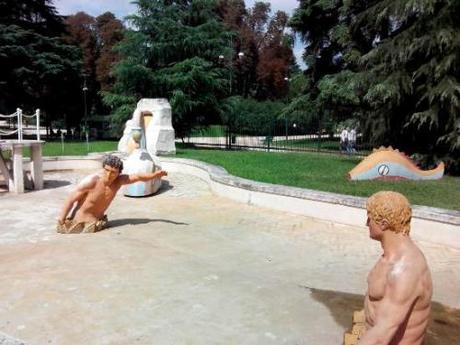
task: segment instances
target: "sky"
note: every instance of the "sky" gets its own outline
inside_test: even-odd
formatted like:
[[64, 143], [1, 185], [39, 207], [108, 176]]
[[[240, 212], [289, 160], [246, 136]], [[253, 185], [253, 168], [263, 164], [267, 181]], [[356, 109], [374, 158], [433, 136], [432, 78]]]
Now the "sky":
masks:
[[[83, 11], [93, 16], [97, 16], [105, 12], [109, 11], [115, 14], [117, 18], [122, 19], [136, 10], [135, 5], [131, 4], [131, 0], [54, 0], [53, 3], [59, 13], [63, 15], [73, 14], [80, 11]], [[270, 2], [272, 11], [282, 10], [292, 15], [293, 11], [298, 5], [298, 0], [267, 0]], [[302, 61], [301, 56], [303, 49], [301, 42], [297, 38], [294, 48], [294, 53], [301, 68], [306, 68]], [[255, 1], [256, 0], [245, 0], [247, 7], [252, 7]]]

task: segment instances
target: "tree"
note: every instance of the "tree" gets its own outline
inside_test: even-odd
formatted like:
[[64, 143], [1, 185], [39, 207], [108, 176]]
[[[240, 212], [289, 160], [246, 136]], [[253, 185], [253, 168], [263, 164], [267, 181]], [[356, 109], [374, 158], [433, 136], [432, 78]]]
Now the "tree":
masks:
[[315, 131], [319, 131], [318, 124], [318, 106], [316, 101], [313, 97], [311, 92], [312, 86], [311, 78], [309, 78], [303, 73], [296, 73], [289, 82], [290, 84], [288, 97], [290, 101], [287, 103], [280, 113], [280, 118], [288, 118], [299, 126], [299, 129], [307, 131], [312, 129]]
[[305, 46], [303, 58], [308, 68], [307, 73], [312, 79], [315, 85], [324, 75], [336, 73], [342, 69], [341, 58], [343, 48], [341, 45], [341, 35], [343, 31], [347, 31], [340, 20], [340, 8], [342, 1], [332, 0], [300, 0], [298, 6], [290, 20], [289, 25], [301, 38]]
[[80, 47], [82, 52], [83, 66], [83, 73], [87, 75], [89, 79], [94, 80], [95, 70], [95, 64], [97, 53], [97, 46], [96, 23], [95, 18], [83, 12], [79, 12], [75, 14], [68, 16], [65, 21], [68, 33], [65, 37], [68, 44]]
[[56, 37], [61, 35], [64, 30], [64, 25], [61, 18], [58, 15], [55, 8], [52, 4], [53, 0], [0, 0], [0, 23], [5, 26], [16, 25], [25, 30], [30, 30], [36, 33], [50, 37]]
[[308, 92], [320, 112], [325, 109], [336, 119], [354, 116], [359, 119], [365, 137], [375, 145], [390, 144], [409, 153], [424, 154], [428, 161], [443, 157], [452, 172], [460, 167], [459, 159], [460, 145], [459, 99], [460, 93], [459, 75], [460, 67], [460, 34], [458, 18], [460, 11], [459, 1], [441, 0], [375, 0], [323, 1], [303, 0], [291, 21], [291, 26], [302, 35], [307, 46], [304, 56], [309, 67], [308, 75], [312, 77], [312, 87]]
[[236, 38], [232, 43], [232, 56], [236, 57], [239, 52], [245, 53], [243, 60], [234, 59], [234, 89], [236, 94], [255, 97], [260, 100], [282, 98], [286, 95], [287, 89], [285, 79], [290, 73], [295, 63], [292, 50], [293, 44], [293, 37], [286, 33], [288, 17], [285, 12], [279, 11], [272, 16], [269, 2], [256, 1], [252, 8], [246, 9], [243, 0], [220, 0], [219, 4], [218, 13], [228, 29], [236, 33]]
[[87, 106], [90, 111], [90, 115], [105, 113], [107, 111], [102, 102], [100, 91], [106, 91], [110, 90], [114, 82], [112, 74], [112, 68], [119, 59], [118, 55], [114, 50], [114, 46], [122, 40], [124, 32], [123, 24], [111, 13], [107, 12], [95, 18], [84, 12], [79, 12], [75, 14], [67, 17], [65, 21], [67, 30], [65, 37], [67, 43], [74, 45], [80, 49], [83, 62], [82, 77], [87, 88]]
[[[81, 71], [81, 76], [83, 80], [83, 84], [80, 86], [88, 88], [85, 92], [85, 106], [88, 108], [83, 110], [86, 114], [89, 108], [91, 114], [92, 111], [98, 103], [98, 93], [100, 89], [99, 85], [96, 79], [96, 60], [98, 56], [98, 40], [96, 30], [96, 21], [93, 17], [84, 12], [79, 12], [75, 14], [68, 16], [65, 21], [66, 27], [68, 33], [64, 36], [67, 43], [79, 48], [81, 52], [81, 58], [83, 63], [83, 67]], [[84, 120], [87, 122], [88, 118]]]
[[310, 128], [320, 131], [324, 130], [324, 124], [330, 122], [331, 118], [338, 115], [336, 106], [329, 103], [326, 94], [322, 94], [322, 90], [328, 92], [327, 83], [320, 83], [323, 77], [337, 73], [343, 69], [343, 47], [341, 43], [344, 19], [341, 19], [340, 12], [341, 1], [331, 0], [300, 0], [299, 6], [294, 12], [289, 25], [301, 38], [305, 46], [303, 58], [307, 66], [305, 73], [304, 90], [303, 94], [296, 97], [283, 111], [284, 115], [290, 117]]
[[345, 44], [350, 56], [356, 56], [349, 62], [356, 74], [352, 78], [360, 80], [360, 84], [357, 89], [361, 94], [362, 103], [367, 109], [363, 113], [362, 120], [365, 130], [376, 143], [392, 144], [407, 152], [425, 154], [428, 160], [445, 159], [448, 170], [460, 172], [460, 83], [460, 24], [458, 20], [460, 13], [460, 3], [456, 1], [441, 0], [407, 1], [374, 1], [373, 5], [351, 0], [344, 8], [346, 15], [352, 19], [349, 26], [350, 40]]
[[224, 100], [221, 115], [224, 121], [229, 127], [229, 133], [241, 134], [253, 136], [273, 136], [273, 132], [275, 127], [276, 121], [284, 105], [283, 103], [274, 101], [260, 101], [250, 98], [244, 98], [240, 96], [232, 96]]
[[54, 8], [50, 5], [51, 1], [0, 1], [2, 20], [0, 27], [0, 90], [2, 95], [1, 112], [7, 113], [19, 106], [29, 113], [37, 108], [41, 108], [47, 127], [56, 118], [63, 116], [73, 119], [78, 116], [80, 100], [75, 99], [74, 94], [77, 90], [79, 79], [78, 72], [81, 67], [78, 52], [74, 47], [67, 45], [61, 40], [60, 36], [64, 27]]
[[145, 97], [168, 98], [172, 106], [174, 114], [174, 126], [178, 135], [183, 137], [195, 124], [208, 123], [219, 113], [219, 100], [225, 96], [228, 84], [225, 71], [218, 63], [218, 56], [227, 50], [226, 45], [230, 36], [216, 16], [216, 1], [208, 0], [186, 1], [155, 1], [137, 0], [138, 13], [129, 18], [134, 28], [128, 32], [125, 40], [117, 47], [122, 59], [113, 72], [116, 81], [112, 91], [104, 93], [106, 103], [116, 108], [117, 119], [121, 122], [127, 119], [137, 100]]
[[99, 55], [96, 61], [96, 78], [100, 85], [100, 89], [103, 91], [109, 91], [113, 87], [114, 79], [111, 71], [114, 65], [119, 61], [119, 57], [114, 48], [118, 43], [122, 41], [124, 34], [124, 27], [121, 21], [115, 18], [115, 16], [110, 12], [106, 12], [96, 18], [97, 38]]
[[287, 85], [291, 68], [295, 63], [292, 50], [293, 42], [293, 38], [285, 33], [288, 20], [286, 12], [278, 11], [271, 19], [268, 24], [267, 30], [261, 42], [259, 50], [259, 62], [257, 68], [257, 77], [258, 87], [257, 94], [266, 98], [273, 99], [280, 98], [287, 95], [288, 89]]

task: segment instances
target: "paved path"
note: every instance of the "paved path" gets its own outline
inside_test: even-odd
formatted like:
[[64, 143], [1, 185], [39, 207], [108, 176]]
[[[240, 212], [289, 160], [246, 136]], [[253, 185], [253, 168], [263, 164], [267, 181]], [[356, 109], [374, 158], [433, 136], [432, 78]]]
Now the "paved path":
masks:
[[[62, 235], [54, 233], [54, 222], [59, 208], [72, 184], [82, 178], [82, 172], [68, 173], [48, 173], [45, 177], [47, 189], [16, 196], [4, 193], [0, 195], [0, 331], [34, 344], [325, 344], [339, 344], [355, 303], [342, 305], [342, 316], [337, 310], [339, 292], [362, 295], [366, 287], [366, 275], [380, 254], [379, 244], [368, 239], [367, 230], [320, 222], [304, 217], [241, 204], [213, 195], [204, 181], [188, 175], [170, 174], [160, 195], [146, 198], [127, 198], [119, 194], [108, 212], [112, 227], [96, 234]], [[435, 285], [434, 300], [456, 308], [460, 308], [460, 251], [424, 243], [419, 243], [430, 264]], [[359, 306], [362, 296], [352, 296]]]

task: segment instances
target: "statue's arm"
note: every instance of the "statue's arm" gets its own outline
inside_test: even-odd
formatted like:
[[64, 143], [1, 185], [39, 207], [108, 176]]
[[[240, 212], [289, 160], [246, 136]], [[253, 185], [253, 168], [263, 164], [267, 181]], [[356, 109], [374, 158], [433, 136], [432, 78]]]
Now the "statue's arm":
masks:
[[73, 207], [75, 202], [78, 202], [82, 200], [92, 188], [94, 188], [97, 182], [98, 176], [96, 175], [91, 175], [84, 178], [68, 196], [64, 202], [58, 220], [59, 223], [63, 223], [69, 213]]
[[387, 283], [385, 287], [385, 293], [383, 299], [378, 302], [376, 313], [374, 321], [374, 326], [367, 330], [358, 343], [358, 345], [377, 344], [386, 345], [390, 343], [401, 325], [405, 322], [410, 315], [415, 304], [417, 297], [416, 289], [417, 285], [416, 275], [407, 268], [402, 272], [395, 273], [394, 271], [388, 274]]
[[132, 174], [128, 175], [124, 174], [119, 176], [119, 180], [121, 185], [125, 185], [133, 183], [142, 181], [143, 182], [149, 181], [153, 179], [160, 178], [164, 176], [167, 176], [167, 172], [162, 170], [160, 170], [152, 173]]

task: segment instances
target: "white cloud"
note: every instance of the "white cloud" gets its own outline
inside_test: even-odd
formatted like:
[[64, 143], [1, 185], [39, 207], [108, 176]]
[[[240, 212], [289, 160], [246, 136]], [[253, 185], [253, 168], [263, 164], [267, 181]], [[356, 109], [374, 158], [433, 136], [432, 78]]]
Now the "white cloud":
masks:
[[109, 11], [115, 14], [118, 18], [122, 19], [126, 16], [136, 11], [136, 5], [131, 4], [131, 0], [54, 0], [54, 4], [59, 14], [66, 15], [75, 14], [76, 12], [83, 11], [93, 16], [97, 16], [105, 12]]
[[[263, 0], [261, 1], [268, 2], [271, 4], [271, 10], [274, 12], [281, 10], [286, 12], [290, 15], [292, 15], [294, 9], [298, 7], [298, 0]], [[255, 2], [255, 0], [245, 0], [246, 6], [248, 7], [252, 7]]]

